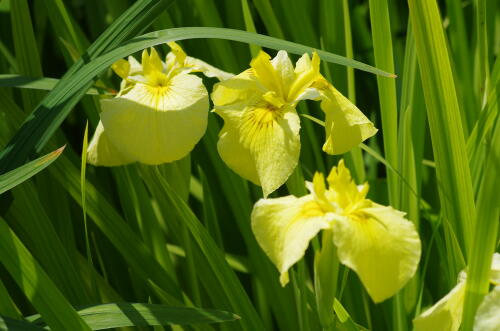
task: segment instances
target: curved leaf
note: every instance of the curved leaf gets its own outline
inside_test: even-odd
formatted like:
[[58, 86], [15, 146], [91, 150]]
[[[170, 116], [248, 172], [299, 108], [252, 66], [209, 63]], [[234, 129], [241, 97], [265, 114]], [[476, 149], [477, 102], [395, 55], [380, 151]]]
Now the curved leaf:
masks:
[[[83, 320], [89, 325], [92, 330], [99, 330], [119, 327], [136, 326], [183, 325], [207, 323], [217, 323], [238, 320], [239, 316], [225, 311], [210, 309], [205, 309], [186, 307], [171, 307], [166, 305], [156, 304], [132, 303], [111, 303], [92, 306], [79, 310], [78, 313]], [[39, 314], [27, 318], [34, 323], [40, 323], [41, 321]]]

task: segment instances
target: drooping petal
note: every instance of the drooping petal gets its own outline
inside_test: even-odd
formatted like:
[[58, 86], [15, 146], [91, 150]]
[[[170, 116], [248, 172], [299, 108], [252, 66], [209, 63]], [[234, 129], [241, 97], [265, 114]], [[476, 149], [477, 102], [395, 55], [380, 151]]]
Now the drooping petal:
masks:
[[252, 156], [250, 150], [241, 143], [239, 128], [239, 124], [243, 113], [241, 110], [236, 110], [219, 108], [214, 111], [224, 119], [224, 126], [220, 132], [217, 147], [219, 154], [228, 167], [242, 177], [260, 186], [260, 182], [255, 165], [255, 161]]
[[331, 85], [324, 92], [324, 96], [321, 104], [321, 108], [324, 112], [326, 117], [325, 124], [326, 136], [326, 140], [323, 146], [323, 151], [329, 154], [341, 154], [346, 152], [358, 145], [363, 141], [376, 134], [377, 130], [369, 119], [351, 102], [339, 92]]
[[319, 206], [310, 195], [299, 198], [290, 196], [273, 199], [261, 199], [255, 205], [251, 217], [251, 223], [252, 229], [258, 243], [280, 272], [280, 281], [283, 287], [288, 283], [288, 269], [303, 257], [308, 246], [310, 240], [315, 237], [320, 230], [330, 227], [330, 215], [324, 213]]
[[208, 94], [199, 77], [187, 74], [178, 74], [169, 80], [167, 87], [155, 87], [142, 84], [137, 84], [124, 96], [103, 100], [101, 118], [107, 136], [115, 147], [123, 154], [137, 161], [148, 164], [159, 164], [180, 159], [189, 153], [204, 134], [207, 125], [208, 105]]
[[284, 113], [273, 120], [259, 118], [259, 116], [271, 116], [269, 115], [260, 115], [258, 109], [248, 109], [246, 115], [245, 113], [240, 135], [243, 143], [248, 147], [255, 161], [255, 165], [264, 196], [265, 197], [283, 185], [288, 178], [292, 173], [297, 165], [300, 153], [300, 120], [295, 110], [284, 111]]
[[474, 331], [487, 331], [500, 330], [500, 286], [495, 286], [493, 290], [488, 294], [484, 298], [477, 311], [473, 328]]
[[404, 218], [404, 213], [393, 209], [373, 203], [372, 207], [367, 207], [346, 216], [336, 217], [333, 224], [333, 238], [338, 250], [339, 261], [355, 271], [374, 302], [380, 302], [390, 297], [400, 290], [414, 274], [417, 268], [421, 252], [421, 242], [413, 224]]
[[426, 331], [430, 330], [451, 331], [457, 331], [459, 328], [461, 323], [465, 290], [465, 281], [460, 281], [449, 293], [430, 308], [413, 320], [414, 331]]
[[110, 142], [105, 132], [101, 121], [99, 121], [96, 130], [92, 139], [88, 146], [87, 153], [87, 163], [98, 166], [118, 166], [128, 164], [134, 162], [134, 160], [120, 153], [116, 147]]

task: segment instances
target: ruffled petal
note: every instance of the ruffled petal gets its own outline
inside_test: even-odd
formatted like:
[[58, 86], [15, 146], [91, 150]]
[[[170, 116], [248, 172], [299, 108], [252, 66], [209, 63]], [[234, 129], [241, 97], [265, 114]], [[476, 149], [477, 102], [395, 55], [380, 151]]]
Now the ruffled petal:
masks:
[[323, 151], [329, 154], [341, 154], [346, 152], [358, 145], [363, 141], [374, 135], [378, 131], [370, 120], [351, 102], [339, 92], [331, 85], [324, 92], [324, 96], [321, 104], [321, 108], [325, 113], [326, 118], [325, 122], [326, 140], [323, 146]]
[[373, 207], [367, 207], [346, 216], [335, 217], [333, 229], [333, 240], [338, 249], [339, 260], [344, 264], [355, 271], [374, 302], [380, 302], [390, 297], [399, 291], [414, 274], [417, 268], [421, 252], [421, 244], [413, 223], [405, 219], [403, 213], [392, 208], [379, 205], [372, 203]]
[[430, 308], [413, 320], [414, 331], [427, 331], [431, 330], [450, 331], [457, 331], [459, 328], [461, 323], [465, 290], [465, 281], [461, 281], [444, 297]]
[[102, 108], [101, 119], [107, 136], [114, 146], [123, 154], [137, 161], [148, 164], [159, 164], [180, 159], [189, 153], [204, 134], [207, 125], [208, 105], [208, 94], [199, 77], [187, 74], [179, 74], [170, 79], [167, 87], [153, 87], [142, 84], [136, 84], [129, 92], [122, 96], [101, 101]]
[[330, 227], [330, 214], [324, 214], [319, 206], [310, 195], [308, 195], [300, 198], [292, 196], [283, 197], [275, 199], [261, 199], [255, 205], [251, 217], [251, 223], [252, 229], [258, 243], [280, 272], [280, 281], [283, 287], [288, 283], [288, 269], [303, 257], [308, 246], [310, 240], [315, 237], [320, 230]]
[[493, 290], [488, 294], [484, 298], [477, 311], [473, 328], [474, 331], [489, 331], [500, 330], [500, 286], [495, 286]]
[[87, 153], [87, 163], [98, 166], [118, 166], [128, 164], [134, 162], [134, 160], [119, 152], [117, 148], [110, 142], [105, 132], [101, 121], [99, 121], [96, 130], [92, 139], [88, 146]]

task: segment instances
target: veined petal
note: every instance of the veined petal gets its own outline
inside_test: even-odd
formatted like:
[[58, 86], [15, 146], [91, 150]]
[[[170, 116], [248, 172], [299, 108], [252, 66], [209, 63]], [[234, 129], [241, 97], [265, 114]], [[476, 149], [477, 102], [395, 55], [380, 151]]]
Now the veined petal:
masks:
[[495, 286], [493, 290], [488, 294], [484, 298], [478, 309], [476, 314], [475, 319], [473, 330], [476, 331], [487, 331], [500, 330], [500, 286]]
[[255, 109], [246, 111], [252, 114], [243, 120], [241, 131], [241, 138], [244, 145], [248, 147], [255, 161], [255, 165], [264, 196], [266, 197], [285, 183], [297, 165], [300, 153], [300, 119], [294, 109], [285, 111], [273, 120], [269, 120], [261, 117], [270, 115], [262, 115]]
[[430, 308], [413, 320], [414, 331], [426, 331], [430, 330], [451, 331], [457, 331], [459, 328], [461, 323], [465, 290], [465, 281], [460, 281], [448, 294]]
[[413, 223], [405, 219], [403, 213], [392, 208], [379, 205], [373, 203], [373, 207], [367, 207], [346, 216], [336, 217], [333, 224], [333, 239], [338, 251], [339, 260], [357, 273], [361, 281], [374, 302], [380, 302], [390, 297], [400, 290], [414, 274], [417, 268], [421, 252], [421, 244]]
[[323, 151], [329, 154], [341, 154], [348, 151], [373, 135], [378, 131], [370, 120], [351, 102], [339, 92], [334, 87], [330, 85], [328, 89], [324, 91], [324, 96], [321, 104], [321, 108], [325, 113], [326, 118], [325, 122], [326, 136], [326, 140], [323, 146]]
[[92, 139], [88, 146], [87, 153], [87, 163], [98, 166], [116, 166], [128, 164], [134, 162], [132, 159], [120, 153], [116, 147], [110, 142], [105, 132], [101, 121], [99, 121], [96, 130]]
[[224, 119], [224, 125], [219, 135], [219, 139], [217, 145], [218, 152], [222, 159], [228, 166], [232, 170], [244, 178], [260, 186], [260, 182], [255, 165], [255, 161], [252, 156], [250, 150], [241, 143], [239, 125], [243, 112], [240, 110], [236, 110], [219, 108], [214, 111]]
[[287, 100], [291, 102], [299, 100], [299, 96], [317, 80], [320, 75], [319, 71], [320, 69], [320, 59], [316, 52], [313, 52], [313, 56], [311, 60], [308, 54], [305, 54], [297, 61], [295, 69], [295, 79], [288, 92]]
[[310, 195], [299, 198], [290, 196], [273, 199], [261, 199], [255, 205], [251, 215], [251, 223], [252, 229], [258, 243], [280, 272], [280, 281], [283, 287], [288, 283], [288, 269], [303, 257], [308, 246], [310, 240], [315, 237], [320, 230], [330, 227], [330, 214], [324, 214], [319, 206]]
[[148, 164], [158, 164], [177, 160], [188, 154], [203, 135], [207, 127], [208, 103], [208, 94], [199, 77], [187, 74], [179, 74], [170, 79], [167, 86], [159, 87], [137, 84], [127, 93], [123, 96], [101, 101], [102, 108], [101, 119], [107, 136], [112, 143], [121, 153], [134, 160]]

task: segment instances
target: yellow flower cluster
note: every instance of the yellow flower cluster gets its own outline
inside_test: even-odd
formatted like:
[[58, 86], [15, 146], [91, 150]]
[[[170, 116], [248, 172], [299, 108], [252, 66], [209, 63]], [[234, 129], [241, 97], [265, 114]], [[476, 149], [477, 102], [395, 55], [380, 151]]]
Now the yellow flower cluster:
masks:
[[122, 78], [121, 89], [115, 98], [101, 100], [101, 118], [88, 150], [88, 162], [95, 165], [114, 166], [135, 162], [158, 164], [175, 161], [187, 155], [206, 132], [208, 111], [208, 93], [200, 78], [191, 73], [202, 72], [205, 76], [218, 78], [221, 82], [215, 85], [211, 98], [214, 104], [214, 111], [224, 119], [225, 123], [221, 131], [217, 147], [222, 160], [236, 173], [262, 187], [265, 197], [284, 184], [297, 165], [300, 152], [300, 120], [295, 108], [299, 101], [308, 99], [321, 101], [321, 108], [325, 114], [326, 140], [322, 149], [329, 154], [340, 154], [348, 151], [377, 132], [372, 123], [358, 108], [336, 90], [319, 72], [320, 60], [317, 54], [313, 53], [312, 60], [307, 53], [299, 59], [294, 67], [286, 51], [280, 51], [272, 61], [269, 55], [263, 52], [251, 61], [250, 68], [235, 76], [222, 71], [200, 60], [187, 56], [176, 43], [170, 42], [171, 50], [164, 63], [153, 48], [149, 54], [145, 49], [140, 64], [132, 57], [117, 62], [111, 68]]
[[[300, 120], [295, 107], [302, 100], [320, 101], [320, 107], [325, 115], [325, 140], [323, 151], [330, 154], [343, 154], [378, 132], [372, 122], [353, 104], [333, 87], [320, 73], [320, 58], [315, 52], [310, 56], [306, 53], [293, 65], [286, 51], [279, 51], [273, 59], [262, 51], [250, 62], [250, 68], [237, 75], [226, 73], [200, 60], [187, 56], [177, 44], [169, 43], [171, 51], [163, 62], [154, 49], [143, 51], [141, 64], [132, 57], [114, 64], [112, 68], [122, 79], [120, 90], [115, 97], [101, 100], [101, 119], [88, 149], [88, 162], [95, 165], [114, 166], [135, 162], [158, 164], [179, 160], [190, 152], [205, 133], [209, 106], [209, 95], [201, 79], [192, 72], [202, 72], [205, 76], [219, 79], [211, 94], [214, 110], [224, 121], [217, 146], [219, 154], [227, 166], [244, 178], [262, 187], [264, 198], [284, 184], [297, 166], [300, 152]], [[288, 269], [304, 256], [310, 240], [322, 230], [331, 232], [339, 261], [356, 272], [373, 300], [378, 303], [395, 294], [415, 273], [421, 254], [420, 240], [413, 224], [404, 218], [404, 213], [376, 203], [366, 198], [368, 184], [356, 186], [342, 160], [327, 177], [328, 189], [322, 174], [316, 173], [312, 183], [306, 183], [311, 193], [303, 197], [288, 196], [274, 199], [262, 199], [255, 204], [251, 217], [253, 231], [259, 244], [279, 270], [282, 286], [288, 283]]]

